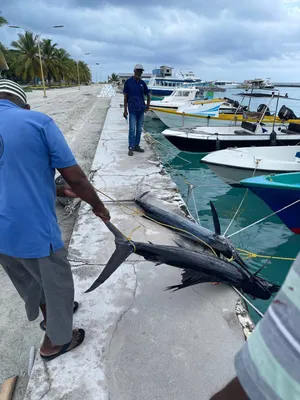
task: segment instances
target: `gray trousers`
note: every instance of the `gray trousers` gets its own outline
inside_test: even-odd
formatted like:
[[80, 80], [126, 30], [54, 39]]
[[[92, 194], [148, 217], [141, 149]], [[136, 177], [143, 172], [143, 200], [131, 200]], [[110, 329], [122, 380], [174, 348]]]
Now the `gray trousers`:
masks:
[[0, 262], [25, 304], [28, 320], [33, 322], [39, 315], [39, 306], [46, 304], [47, 321], [46, 322], [46, 332], [53, 345], [62, 345], [67, 343], [72, 339], [73, 319], [74, 289], [73, 278], [70, 264], [67, 259], [68, 251], [64, 247], [47, 257], [36, 259], [20, 259], [0, 254]]

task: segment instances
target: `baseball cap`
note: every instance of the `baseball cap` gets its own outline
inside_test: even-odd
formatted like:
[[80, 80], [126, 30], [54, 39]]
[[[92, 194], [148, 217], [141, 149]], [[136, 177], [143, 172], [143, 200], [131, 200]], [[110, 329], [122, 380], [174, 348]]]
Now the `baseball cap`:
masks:
[[20, 85], [10, 80], [6, 79], [0, 79], [0, 93], [3, 92], [12, 94], [18, 97], [26, 104], [27, 102], [27, 97], [25, 92]]
[[140, 64], [136, 64], [134, 69], [136, 70], [140, 69], [144, 71], [144, 69], [142, 65]]

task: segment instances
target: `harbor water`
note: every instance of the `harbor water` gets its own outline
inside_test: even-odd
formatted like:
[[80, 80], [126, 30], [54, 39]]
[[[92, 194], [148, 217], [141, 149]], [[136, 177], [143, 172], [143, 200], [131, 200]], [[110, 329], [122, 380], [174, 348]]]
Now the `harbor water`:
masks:
[[[244, 201], [227, 234], [230, 235], [251, 224], [271, 214], [272, 210], [260, 199], [250, 192], [240, 188], [232, 188], [219, 179], [208, 167], [199, 162], [205, 153], [189, 153], [181, 152], [164, 138], [161, 133], [166, 127], [159, 119], [153, 119], [145, 121], [145, 130], [150, 133], [156, 140], [156, 146], [163, 163], [175, 182], [195, 219], [199, 218], [201, 225], [214, 231], [209, 201], [213, 202], [217, 210], [220, 220], [222, 234], [226, 231], [242, 201], [245, 196]], [[242, 249], [259, 256], [246, 259], [252, 273], [263, 267], [260, 276], [281, 285], [285, 278], [294, 259], [300, 250], [300, 235], [293, 234], [281, 221], [277, 216], [272, 216], [264, 221], [231, 237], [231, 239], [238, 249]], [[285, 105], [293, 110], [300, 117], [300, 88], [280, 88], [281, 96], [288, 92], [289, 98], [280, 99], [279, 106]], [[259, 104], [269, 104], [269, 98], [251, 98], [251, 111], [256, 111]], [[264, 313], [272, 299], [268, 301], [250, 299], [259, 310]], [[225, 96], [240, 102], [242, 98], [235, 95], [244, 91], [240, 89], [226, 90]], [[253, 319], [256, 323], [260, 318], [254, 311], [249, 310]], [[277, 101], [273, 100], [270, 106], [271, 112], [275, 110]], [[189, 192], [189, 185], [193, 185], [193, 190]], [[244, 105], [248, 104], [249, 100], [245, 98]], [[264, 257], [271, 256], [276, 258], [270, 259]], [[299, 100], [291, 100], [290, 98], [299, 99]]]

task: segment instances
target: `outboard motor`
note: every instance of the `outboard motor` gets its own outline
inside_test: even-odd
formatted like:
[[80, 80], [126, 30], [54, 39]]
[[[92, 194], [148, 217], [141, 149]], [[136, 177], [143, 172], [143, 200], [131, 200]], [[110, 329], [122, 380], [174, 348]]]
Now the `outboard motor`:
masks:
[[278, 113], [278, 117], [282, 120], [283, 120], [298, 119], [294, 112], [289, 108], [284, 105], [283, 105], [279, 111]]
[[273, 129], [270, 135], [270, 145], [272, 146], [276, 146], [277, 144], [277, 136], [275, 131]]
[[268, 106], [265, 104], [260, 104], [257, 109], [257, 112], [264, 112], [266, 108], [265, 116], [271, 116], [270, 110]]

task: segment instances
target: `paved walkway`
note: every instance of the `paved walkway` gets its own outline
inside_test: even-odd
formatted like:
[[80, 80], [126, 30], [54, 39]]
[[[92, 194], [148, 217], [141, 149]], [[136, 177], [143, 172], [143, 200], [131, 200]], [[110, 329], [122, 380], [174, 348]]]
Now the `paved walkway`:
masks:
[[[229, 287], [203, 284], [174, 293], [164, 291], [165, 287], [180, 282], [180, 270], [165, 265], [157, 266], [133, 254], [105, 284], [89, 294], [83, 294], [98, 275], [114, 250], [114, 238], [101, 221], [94, 216], [88, 205], [82, 204], [69, 249], [69, 257], [72, 261], [76, 292], [76, 298], [80, 303], [80, 308], [75, 317], [74, 325], [86, 328], [86, 341], [79, 348], [49, 363], [45, 364], [37, 357], [25, 400], [83, 400], [151, 400], [206, 400], [234, 375], [233, 360], [235, 354], [244, 342], [243, 335], [235, 314], [236, 295]], [[154, 152], [147, 143], [142, 143], [146, 150], [144, 154], [127, 155], [127, 136], [128, 126], [122, 115], [122, 97], [118, 94], [111, 102], [93, 164], [93, 184], [115, 199], [132, 199], [138, 194], [151, 189], [151, 195], [167, 207], [179, 211], [177, 206], [182, 200], [174, 183], [162, 170]], [[166, 229], [132, 214], [130, 211], [108, 203], [114, 225], [129, 235], [134, 228], [142, 226], [133, 233], [132, 239], [162, 244], [173, 244], [174, 235]]]

